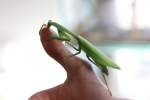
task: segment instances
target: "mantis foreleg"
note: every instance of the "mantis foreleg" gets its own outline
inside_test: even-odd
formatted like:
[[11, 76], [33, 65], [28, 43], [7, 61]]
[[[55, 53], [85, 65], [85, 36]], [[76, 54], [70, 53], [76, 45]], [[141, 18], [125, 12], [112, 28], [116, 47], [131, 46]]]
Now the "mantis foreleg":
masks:
[[58, 35], [60, 36], [55, 35], [57, 36], [52, 36], [53, 39], [61, 40], [62, 41], [70, 41], [71, 40], [69, 36], [68, 36], [61, 30], [57, 29], [58, 31]]
[[59, 37], [62, 38], [68, 39], [70, 41], [71, 40], [70, 36], [66, 34], [63, 30], [59, 29], [57, 29]]
[[[70, 56], [74, 56], [77, 55], [81, 53], [81, 48], [80, 44], [78, 48], [77, 48], [70, 43], [70, 40], [72, 40], [68, 37], [66, 36], [68, 35], [62, 36], [62, 34], [60, 38], [60, 34], [59, 36], [54, 36], [51, 38], [59, 40], [64, 41], [73, 48], [77, 51], [78, 51], [78, 52]], [[78, 43], [79, 45], [79, 42]]]
[[61, 38], [57, 36], [54, 36], [50, 38], [55, 39], [63, 41], [70, 41], [70, 39], [66, 38]]
[[76, 51], [79, 51], [74, 54], [70, 56], [74, 56], [77, 55], [81, 53], [81, 45], [78, 39], [76, 39], [78, 43], [78, 48], [75, 48], [75, 47], [71, 45]]

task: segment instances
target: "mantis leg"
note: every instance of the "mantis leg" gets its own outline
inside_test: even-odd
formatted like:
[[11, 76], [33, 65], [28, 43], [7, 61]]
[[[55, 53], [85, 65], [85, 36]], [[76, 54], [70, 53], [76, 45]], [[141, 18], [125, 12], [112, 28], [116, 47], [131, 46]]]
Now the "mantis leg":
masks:
[[[76, 50], [78, 51], [76, 53], [71, 55], [71, 56], [75, 56], [81, 53], [81, 47], [79, 45], [79, 48], [77, 48], [73, 46], [72, 47]], [[70, 45], [70, 44], [69, 43], [69, 45]]]
[[70, 42], [70, 38], [66, 38], [57, 36], [54, 36], [51, 38], [59, 40], [64, 41], [76, 50], [78, 51], [78, 52], [70, 56], [74, 56], [79, 54], [80, 52], [81, 54], [81, 47], [79, 45], [79, 48], [74, 47]]
[[68, 38], [61, 37], [57, 36], [53, 36], [50, 38], [55, 39], [63, 41], [70, 41], [70, 39]]
[[[59, 32], [59, 36], [54, 36], [51, 38], [63, 41], [65, 41], [65, 43], [66, 43], [72, 47], [77, 51], [78, 51], [78, 52], [70, 56], [73, 56], [78, 55], [81, 51], [81, 46], [79, 45], [79, 48], [77, 48], [70, 43], [70, 39], [71, 41], [70, 37], [65, 34], [64, 32], [63, 36], [61, 32], [63, 31], [57, 31]], [[77, 43], [79, 44], [79, 42]]]
[[75, 56], [81, 53], [81, 49], [79, 48], [78, 52], [77, 52], [71, 56]]
[[65, 33], [63, 30], [59, 29], [57, 29], [59, 37], [63, 38], [64, 37], [70, 39], [70, 37], [66, 34]]
[[66, 41], [67, 44], [77, 51], [79, 51], [79, 48], [77, 48], [70, 43], [71, 42]]
[[112, 95], [111, 91], [106, 80], [105, 74], [103, 72], [102, 74], [103, 78], [107, 87], [109, 93], [112, 97]]
[[[102, 69], [100, 70], [108, 76], [108, 70], [106, 66], [101, 65], [100, 69]], [[92, 58], [91, 58], [86, 54], [87, 57], [89, 61], [90, 61], [97, 66], [99, 65], [95, 64], [97, 63], [93, 61]]]
[[107, 67], [102, 65], [101, 64], [101, 69], [103, 73], [104, 73], [108, 76], [109, 73]]
[[77, 51], [79, 51], [74, 54], [70, 56], [75, 56], [81, 53], [81, 46], [79, 40], [77, 38], [78, 46], [79, 44], [78, 48], [77, 48], [73, 46], [71, 45], [73, 44], [68, 44], [71, 46]]
[[[106, 74], [108, 77], [108, 70], [106, 66], [101, 65], [101, 68], [100, 68], [102, 72]], [[87, 57], [89, 61], [90, 61], [97, 66], [97, 64], [86, 54]]]
[[86, 53], [86, 56], [90, 62], [91, 61], [93, 64], [97, 65], [90, 57], [90, 55], [89, 57]]
[[54, 39], [55, 39], [63, 41], [70, 41], [71, 40], [69, 36], [68, 36], [61, 30], [57, 29], [58, 30], [58, 34], [59, 36], [56, 35], [51, 37]]
[[112, 96], [112, 94], [107, 82], [105, 75], [109, 76], [108, 75], [108, 70], [106, 66], [101, 65], [102, 75], [105, 83], [108, 89], [109, 94]]
[[[108, 68], [107, 70], [106, 66], [103, 66], [101, 65], [102, 76], [106, 85], [108, 89], [109, 94], [112, 96], [112, 94], [109, 88], [108, 84], [106, 80], [105, 73], [108, 77]], [[89, 61], [91, 61], [93, 64], [98, 65], [90, 58], [91, 57], [86, 54], [87, 57]]]

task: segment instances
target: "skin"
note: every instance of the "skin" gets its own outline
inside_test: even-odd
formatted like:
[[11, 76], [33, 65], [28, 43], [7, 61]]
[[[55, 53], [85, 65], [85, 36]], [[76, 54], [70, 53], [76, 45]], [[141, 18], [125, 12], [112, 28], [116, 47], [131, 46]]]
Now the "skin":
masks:
[[125, 99], [117, 98], [110, 96], [110, 95], [107, 89], [103, 84], [97, 77], [92, 69], [90, 64], [87, 62], [75, 56], [69, 57], [68, 56], [72, 55], [59, 40], [51, 39], [50, 40], [49, 36], [52, 36], [53, 32], [46, 27], [41, 30], [40, 38], [41, 36], [41, 42], [44, 48], [48, 55], [55, 59], [58, 63], [60, 63], [67, 73], [67, 78], [64, 83], [52, 88], [38, 92], [33, 95], [28, 99], [31, 100], [128, 100], [130, 99]]

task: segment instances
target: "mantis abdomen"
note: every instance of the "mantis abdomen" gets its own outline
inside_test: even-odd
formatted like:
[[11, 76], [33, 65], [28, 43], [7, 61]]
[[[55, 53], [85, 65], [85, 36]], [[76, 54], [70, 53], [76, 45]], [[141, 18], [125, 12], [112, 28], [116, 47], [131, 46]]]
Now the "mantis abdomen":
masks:
[[112, 61], [111, 59], [106, 56], [105, 55], [105, 54], [94, 46], [91, 44], [93, 43], [91, 43], [82, 37], [80, 36], [77, 37], [81, 39], [79, 39], [80, 45], [82, 45], [81, 49], [82, 47], [82, 49], [86, 54], [87, 55], [98, 65], [100, 66], [101, 65], [114, 68], [119, 69], [120, 69], [118, 65], [113, 62]]

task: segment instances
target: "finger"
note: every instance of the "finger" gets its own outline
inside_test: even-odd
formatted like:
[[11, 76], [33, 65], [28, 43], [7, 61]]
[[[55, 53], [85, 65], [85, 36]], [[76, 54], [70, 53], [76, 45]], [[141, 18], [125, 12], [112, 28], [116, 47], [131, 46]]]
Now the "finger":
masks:
[[40, 34], [41, 41], [44, 48], [48, 55], [52, 57], [57, 61], [64, 67], [67, 72], [67, 78], [69, 78], [65, 82], [67, 85], [72, 82], [72, 80], [76, 78], [77, 79], [77, 83], [81, 83], [79, 82], [85, 83], [83, 84], [87, 86], [90, 84], [88, 84], [89, 82], [99, 85], [96, 87], [99, 87], [99, 91], [101, 94], [101, 91], [106, 91], [107, 95], [109, 95], [109, 93], [108, 93], [106, 88], [104, 88], [103, 83], [98, 80], [89, 63], [85, 62], [85, 61], [80, 59], [80, 58], [74, 56], [70, 57], [71, 53], [72, 52], [69, 52], [65, 46], [64, 46], [60, 40], [58, 40], [51, 38], [55, 33], [51, 30], [49, 28], [45, 27], [46, 28], [41, 29]]
[[69, 52], [67, 48], [64, 46], [60, 40], [53, 39], [51, 38], [55, 33], [51, 30], [49, 28], [45, 27], [46, 28], [41, 29], [40, 34], [42, 44], [44, 48], [48, 55], [52, 57], [57, 61], [64, 67], [67, 72], [67, 73], [71, 73], [72, 74], [79, 71], [76, 70], [78, 70], [82, 67], [85, 67], [89, 69], [91, 68], [89, 64], [86, 62], [74, 56], [70, 57], [71, 54], [72, 56], [71, 52]]

